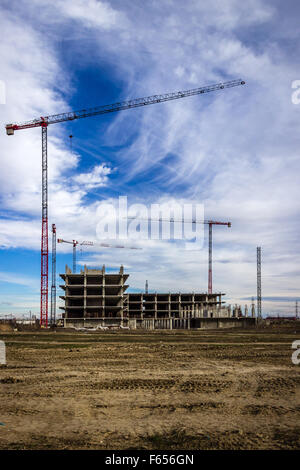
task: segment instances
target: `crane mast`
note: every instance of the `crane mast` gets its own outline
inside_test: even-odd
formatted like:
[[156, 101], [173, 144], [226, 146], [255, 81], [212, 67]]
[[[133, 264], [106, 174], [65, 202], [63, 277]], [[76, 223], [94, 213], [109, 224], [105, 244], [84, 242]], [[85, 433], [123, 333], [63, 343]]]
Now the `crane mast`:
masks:
[[50, 324], [55, 324], [56, 322], [56, 228], [55, 224], [52, 224], [52, 274], [51, 295], [51, 309], [50, 320]]
[[212, 229], [213, 225], [226, 225], [229, 229], [231, 226], [231, 222], [227, 222], [209, 221], [205, 221], [209, 226], [209, 233], [208, 248], [209, 246], [208, 253], [208, 294], [212, 294]]
[[159, 103], [207, 93], [214, 91], [230, 88], [245, 84], [245, 81], [238, 79], [183, 91], [155, 95], [96, 107], [41, 117], [22, 123], [8, 124], [5, 126], [7, 135], [13, 135], [16, 130], [20, 130], [38, 127], [42, 127], [42, 224], [41, 247], [41, 299], [40, 322], [41, 326], [48, 327], [48, 177], [47, 170], [48, 166], [47, 159], [47, 131], [48, 125], [58, 123], [110, 113]]
[[260, 320], [262, 317], [262, 309], [261, 305], [262, 303], [261, 284], [261, 247], [257, 247], [257, 316]]
[[48, 326], [48, 175], [47, 152], [47, 127], [43, 125], [42, 128], [42, 223], [41, 246], [41, 293], [40, 316], [40, 323], [44, 326]]

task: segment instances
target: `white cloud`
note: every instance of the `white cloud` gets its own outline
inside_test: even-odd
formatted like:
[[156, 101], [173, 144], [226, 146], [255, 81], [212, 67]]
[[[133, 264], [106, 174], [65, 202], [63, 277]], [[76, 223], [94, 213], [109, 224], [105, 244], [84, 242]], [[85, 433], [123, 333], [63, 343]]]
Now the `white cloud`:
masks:
[[[46, 111], [50, 114], [58, 109], [67, 109], [68, 105], [62, 98], [62, 93], [68, 91], [68, 79], [62, 80], [62, 74], [51, 46], [45, 38], [32, 28], [30, 24], [19, 21], [8, 12], [2, 11], [1, 20], [2, 40], [0, 52], [1, 72], [1, 77], [5, 80], [7, 93], [6, 105], [0, 107], [0, 123], [2, 130], [7, 122], [20, 122], [40, 116]], [[40, 191], [41, 173], [41, 147], [40, 128], [24, 131], [20, 131], [9, 137], [3, 131], [0, 138], [1, 142], [0, 162], [1, 166], [0, 179], [0, 191], [3, 206], [20, 212], [29, 210], [30, 214], [38, 210], [38, 195]], [[54, 130], [49, 141], [49, 150], [51, 157], [49, 164], [49, 178], [56, 178], [64, 171], [76, 165], [75, 159], [65, 148]], [[61, 95], [54, 91], [56, 87], [60, 88]]]
[[32, 288], [36, 288], [36, 279], [21, 275], [14, 273], [0, 272], [0, 282], [2, 282], [24, 286]]
[[109, 3], [98, 0], [57, 0], [55, 6], [60, 9], [65, 19], [68, 18], [75, 20], [87, 27], [91, 27], [103, 29], [109, 29], [123, 19], [123, 15], [112, 7]]
[[73, 181], [79, 185], [84, 187], [86, 189], [91, 189], [103, 186], [107, 184], [108, 180], [108, 175], [111, 174], [111, 169], [103, 164], [97, 165], [89, 172], [83, 173], [78, 174], [73, 177]]

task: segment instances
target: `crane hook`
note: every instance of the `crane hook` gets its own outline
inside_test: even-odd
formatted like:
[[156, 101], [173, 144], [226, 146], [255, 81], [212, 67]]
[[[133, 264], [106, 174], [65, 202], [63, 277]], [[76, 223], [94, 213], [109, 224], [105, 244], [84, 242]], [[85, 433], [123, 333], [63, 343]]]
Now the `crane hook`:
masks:
[[69, 135], [70, 141], [70, 148], [72, 154], [72, 141], [73, 135], [71, 134]]

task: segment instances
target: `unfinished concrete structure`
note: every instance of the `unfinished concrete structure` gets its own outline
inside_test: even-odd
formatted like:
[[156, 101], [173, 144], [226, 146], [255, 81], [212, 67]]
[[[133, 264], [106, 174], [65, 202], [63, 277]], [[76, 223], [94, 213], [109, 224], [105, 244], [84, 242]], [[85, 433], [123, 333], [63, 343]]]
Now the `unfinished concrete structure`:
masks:
[[128, 278], [128, 274], [124, 274], [122, 265], [118, 274], [105, 273], [105, 266], [100, 270], [83, 268], [79, 274], [73, 274], [70, 268], [66, 266], [65, 274], [59, 274], [66, 284], [59, 286], [65, 291], [65, 295], [60, 296], [65, 302], [63, 317], [67, 323], [74, 323], [83, 319], [101, 320], [108, 319], [106, 320], [119, 319], [122, 325], [123, 316], [128, 317], [128, 298], [125, 292], [128, 287], [125, 283]]
[[65, 281], [60, 287], [64, 290], [64, 295], [59, 297], [65, 301], [64, 307], [59, 307], [64, 310], [63, 317], [63, 326], [128, 326], [132, 328], [139, 328], [154, 329], [199, 328], [215, 324], [220, 327], [220, 319], [227, 320], [227, 324], [232, 326], [229, 320], [238, 317], [236, 309], [231, 314], [231, 306], [224, 306], [222, 299], [223, 293], [126, 293], [128, 286], [127, 282], [129, 275], [125, 273], [122, 265], [118, 273], [105, 272], [105, 266], [100, 270], [83, 268], [78, 274], [73, 274], [67, 265], [65, 273], [59, 276]]
[[210, 318], [230, 315], [228, 308], [223, 306], [222, 293], [215, 294], [181, 293], [129, 293], [128, 300], [130, 316], [137, 318], [184, 318]]

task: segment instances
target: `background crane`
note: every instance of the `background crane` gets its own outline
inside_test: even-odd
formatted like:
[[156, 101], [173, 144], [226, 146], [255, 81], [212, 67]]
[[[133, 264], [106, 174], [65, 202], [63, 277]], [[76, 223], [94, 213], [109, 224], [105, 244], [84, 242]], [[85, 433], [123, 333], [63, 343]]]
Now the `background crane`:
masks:
[[209, 244], [208, 265], [208, 294], [212, 294], [212, 229], [213, 225], [223, 225], [228, 226], [229, 229], [231, 226], [231, 222], [224, 222], [214, 221], [208, 220], [210, 221], [204, 221], [204, 223], [208, 224], [209, 228]]
[[6, 125], [6, 131], [7, 135], [13, 135], [16, 130], [21, 130], [30, 128], [41, 127], [42, 135], [42, 224], [41, 247], [41, 300], [40, 321], [41, 325], [47, 327], [48, 323], [48, 178], [47, 131], [48, 125], [58, 123], [119, 111], [169, 101], [219, 90], [244, 85], [245, 81], [239, 79], [184, 91], [155, 95], [117, 103], [92, 108], [46, 116], [21, 123], [9, 124]]
[[212, 294], [212, 225], [223, 225], [231, 227], [231, 222], [224, 222], [209, 220], [204, 220], [200, 221], [196, 220], [178, 220], [171, 217], [168, 219], [159, 218], [157, 219], [146, 218], [134, 217], [128, 216], [127, 219], [134, 219], [139, 218], [140, 220], [144, 220], [156, 222], [166, 221], [167, 222], [192, 223], [194, 224], [198, 223], [203, 224], [207, 224], [209, 227], [209, 232], [208, 255], [208, 294]]
[[51, 305], [50, 320], [50, 324], [55, 324], [56, 320], [56, 228], [55, 224], [52, 224], [52, 274], [51, 295]]
[[82, 246], [94, 246], [114, 248], [134, 249], [135, 250], [141, 249], [142, 248], [128, 246], [118, 245], [114, 245], [106, 243], [101, 243], [89, 241], [85, 241], [79, 242], [76, 240], [69, 241], [62, 239], [58, 238], [57, 241], [59, 243], [63, 243], [72, 244], [73, 246], [73, 272], [75, 275], [76, 271], [76, 249], [77, 245]]
[[262, 301], [262, 297], [261, 288], [262, 290], [261, 283], [261, 247], [257, 247], [257, 318], [261, 319], [262, 317], [262, 306], [261, 308]]

